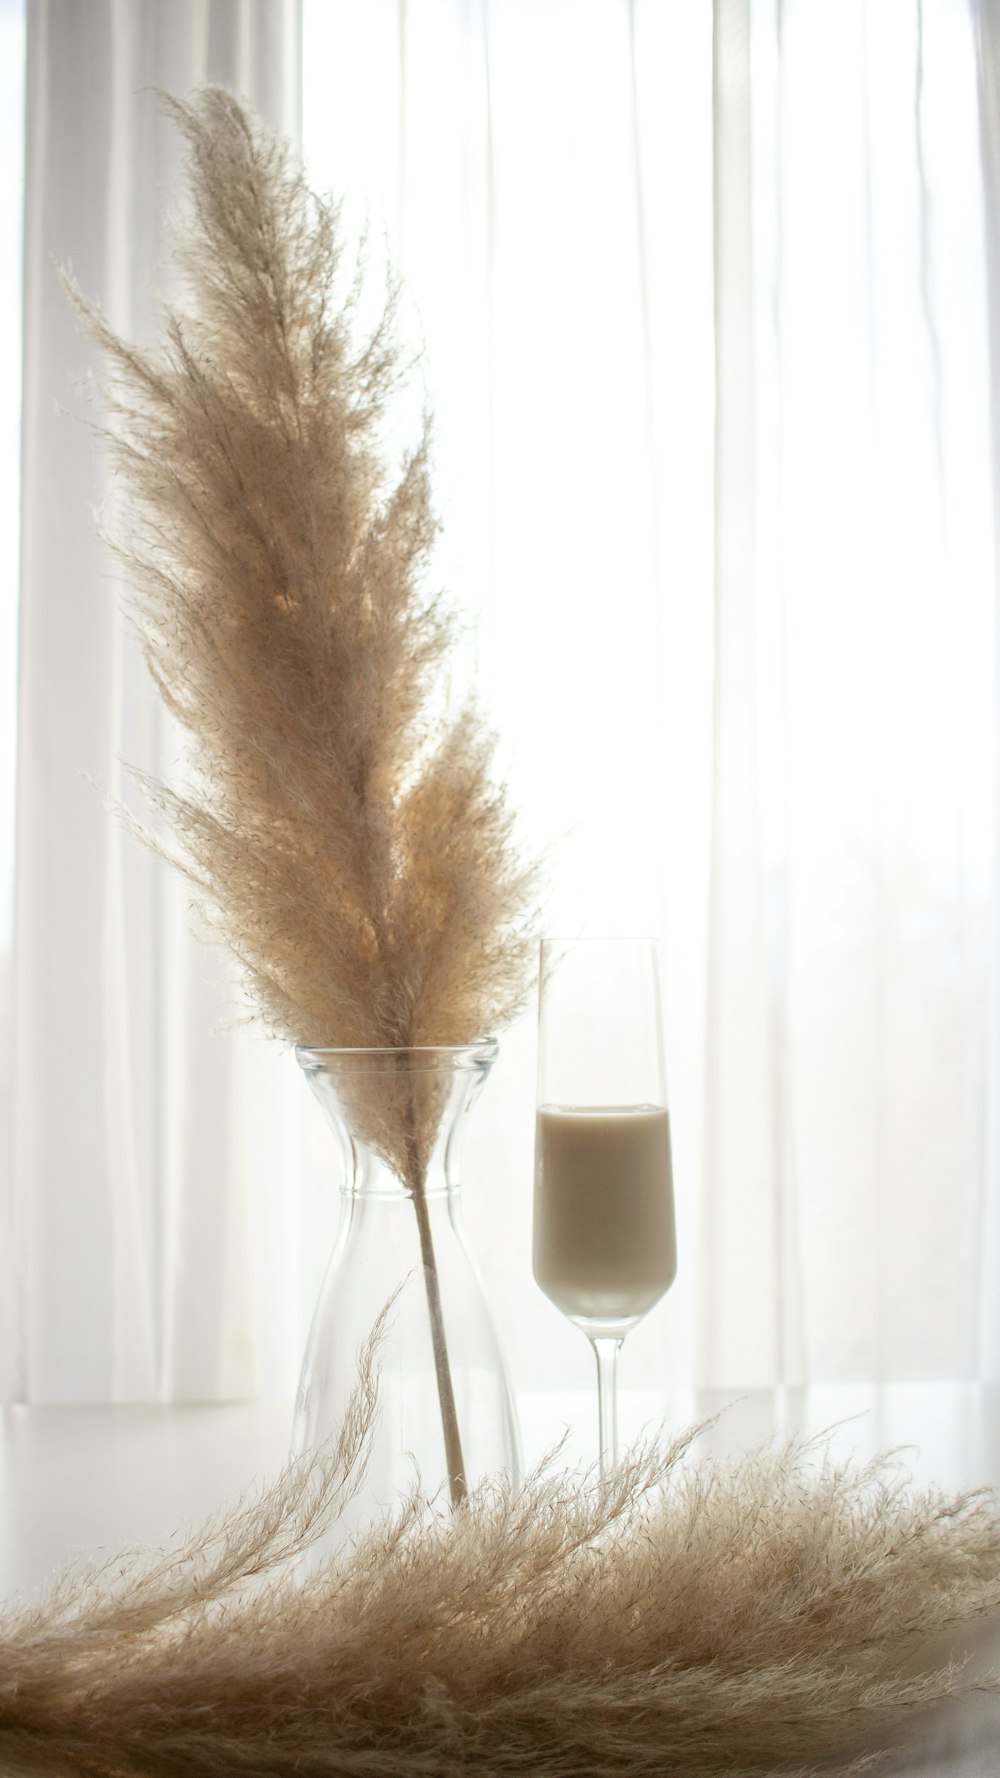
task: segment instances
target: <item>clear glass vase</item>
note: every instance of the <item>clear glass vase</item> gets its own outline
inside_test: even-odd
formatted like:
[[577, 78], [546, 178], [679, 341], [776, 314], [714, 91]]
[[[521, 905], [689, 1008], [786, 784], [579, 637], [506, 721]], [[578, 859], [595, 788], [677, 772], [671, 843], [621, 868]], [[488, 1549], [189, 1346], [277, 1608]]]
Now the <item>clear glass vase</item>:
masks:
[[330, 1541], [380, 1517], [416, 1487], [439, 1508], [457, 1505], [480, 1480], [500, 1472], [520, 1480], [520, 1450], [514, 1399], [484, 1293], [464, 1238], [461, 1217], [460, 1157], [464, 1122], [497, 1053], [493, 1039], [459, 1047], [425, 1047], [406, 1050], [299, 1048], [296, 1056], [332, 1128], [340, 1157], [342, 1218], [315, 1312], [298, 1388], [292, 1442], [295, 1453], [315, 1449], [338, 1430], [358, 1376], [358, 1354], [385, 1304], [393, 1298], [378, 1357], [379, 1409], [363, 1485], [333, 1530]]

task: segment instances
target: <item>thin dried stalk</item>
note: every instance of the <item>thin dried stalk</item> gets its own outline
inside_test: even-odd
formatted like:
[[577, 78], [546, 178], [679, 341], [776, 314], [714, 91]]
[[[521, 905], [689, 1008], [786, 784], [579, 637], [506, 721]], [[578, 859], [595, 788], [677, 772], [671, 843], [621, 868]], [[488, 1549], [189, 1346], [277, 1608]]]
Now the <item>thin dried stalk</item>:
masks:
[[[523, 1004], [530, 975], [535, 872], [518, 854], [503, 793], [491, 776], [492, 742], [472, 704], [450, 715], [442, 691], [454, 620], [425, 582], [435, 530], [428, 477], [429, 421], [393, 475], [385, 451], [387, 404], [403, 373], [393, 334], [393, 293], [372, 331], [359, 336], [359, 273], [345, 275], [336, 207], [311, 192], [286, 148], [228, 93], [207, 87], [188, 104], [166, 101], [187, 142], [191, 213], [176, 254], [186, 287], [182, 308], [165, 308], [163, 349], [143, 353], [118, 337], [97, 310], [70, 288], [109, 364], [107, 445], [129, 503], [116, 543], [127, 570], [130, 609], [162, 699], [191, 736], [192, 788], [186, 793], [143, 780], [172, 837], [158, 846], [197, 886], [205, 915], [240, 960], [252, 1004], [270, 1032], [309, 1046], [411, 1046], [464, 1043], [503, 1026]], [[436, 1112], [376, 1089], [358, 1109], [360, 1130], [421, 1198]], [[430, 1312], [441, 1311], [433, 1248], [424, 1253]], [[436, 1347], [443, 1416], [449, 1422], [447, 1354]]]
[[878, 1751], [918, 1734], [930, 1707], [971, 1688], [960, 1659], [941, 1665], [940, 1636], [960, 1656], [970, 1625], [1000, 1608], [1000, 1520], [986, 1497], [914, 1494], [886, 1460], [854, 1473], [833, 1466], [802, 1444], [751, 1454], [729, 1468], [693, 1460], [694, 1429], [663, 1449], [634, 1453], [603, 1482], [541, 1470], [518, 1493], [492, 1486], [471, 1495], [461, 1516], [430, 1516], [417, 1498], [327, 1566], [304, 1575], [296, 1565], [355, 1483], [376, 1405], [368, 1350], [359, 1398], [338, 1446], [321, 1465], [291, 1468], [269, 1492], [148, 1567], [130, 1558], [65, 1584], [48, 1600], [0, 1619], [0, 1770], [26, 1778], [93, 1773], [103, 1778], [281, 1778], [450, 1778], [467, 1771], [484, 1778], [761, 1778], [772, 1772], [846, 1774], [866, 1769]]

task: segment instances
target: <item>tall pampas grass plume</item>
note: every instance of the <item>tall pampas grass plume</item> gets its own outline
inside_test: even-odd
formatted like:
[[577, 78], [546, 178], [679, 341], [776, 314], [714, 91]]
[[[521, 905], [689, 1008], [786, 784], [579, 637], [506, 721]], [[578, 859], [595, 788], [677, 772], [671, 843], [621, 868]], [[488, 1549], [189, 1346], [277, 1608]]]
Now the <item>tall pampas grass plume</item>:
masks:
[[429, 480], [430, 419], [392, 470], [386, 415], [407, 371], [394, 335], [396, 293], [390, 285], [376, 323], [361, 333], [362, 269], [347, 264], [336, 205], [312, 192], [288, 148], [225, 90], [203, 88], [188, 102], [164, 100], [186, 140], [189, 205], [174, 251], [184, 287], [179, 306], [165, 306], [161, 347], [146, 353], [123, 341], [77, 289], [70, 292], [105, 356], [106, 446], [128, 504], [113, 541], [126, 570], [129, 608], [162, 699], [190, 736], [193, 785], [186, 793], [146, 782], [172, 833], [168, 856], [193, 881], [212, 922], [240, 960], [252, 1003], [268, 1031], [302, 1045], [398, 1048], [463, 1043], [503, 1027], [523, 1004], [530, 979], [536, 870], [520, 856], [502, 789], [492, 778], [492, 740], [471, 700], [449, 713], [442, 692], [456, 619], [426, 579], [436, 529]]
[[449, 1470], [456, 1499], [465, 1489], [424, 1178], [443, 1109], [442, 1083], [407, 1075], [403, 1054], [426, 1045], [460, 1045], [500, 1030], [523, 1005], [531, 975], [537, 869], [520, 854], [502, 786], [494, 779], [492, 738], [471, 698], [454, 707], [445, 693], [456, 618], [427, 581], [435, 529], [429, 478], [430, 425], [426, 414], [409, 449], [389, 449], [389, 416], [407, 370], [394, 334], [395, 291], [390, 285], [373, 327], [362, 329], [363, 267], [347, 264], [336, 205], [313, 192], [288, 149], [227, 91], [205, 87], [188, 103], [165, 100], [186, 141], [189, 205], [175, 250], [184, 290], [179, 306], [165, 306], [160, 348], [145, 353], [122, 339], [70, 282], [70, 293], [105, 356], [106, 446], [127, 502], [113, 540], [126, 572], [129, 608], [161, 698], [189, 735], [190, 789], [142, 780], [170, 838], [153, 842], [194, 884], [207, 919], [236, 955], [256, 1014], [271, 1033], [305, 1047], [380, 1048], [397, 1053], [401, 1068], [362, 1075], [352, 1086], [354, 1127], [409, 1187], [418, 1221]]

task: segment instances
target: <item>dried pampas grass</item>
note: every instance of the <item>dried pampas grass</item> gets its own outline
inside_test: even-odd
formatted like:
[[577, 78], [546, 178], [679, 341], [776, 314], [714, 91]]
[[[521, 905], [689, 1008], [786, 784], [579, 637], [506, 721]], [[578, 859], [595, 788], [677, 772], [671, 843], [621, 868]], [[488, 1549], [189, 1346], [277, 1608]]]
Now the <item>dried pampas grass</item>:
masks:
[[256, 1013], [272, 1033], [308, 1047], [384, 1048], [395, 1053], [400, 1075], [378, 1068], [351, 1083], [353, 1132], [372, 1146], [409, 1187], [418, 1219], [451, 1488], [457, 1501], [466, 1487], [424, 1183], [445, 1098], [438, 1081], [414, 1092], [405, 1054], [428, 1045], [462, 1045], [502, 1028], [523, 1005], [531, 975], [536, 871], [520, 857], [503, 792], [491, 775], [492, 742], [471, 700], [452, 710], [444, 686], [455, 621], [425, 582], [435, 530], [428, 479], [429, 421], [394, 471], [388, 467], [387, 407], [402, 378], [391, 290], [372, 329], [362, 336], [360, 269], [346, 275], [336, 207], [313, 193], [287, 150], [230, 93], [206, 87], [189, 104], [166, 100], [188, 144], [189, 215], [175, 252], [185, 282], [183, 307], [165, 309], [163, 349], [144, 353], [117, 336], [96, 308], [68, 286], [108, 362], [106, 443], [127, 502], [115, 542], [127, 572], [130, 606], [156, 686], [190, 738], [191, 790], [141, 780], [173, 837], [156, 845], [196, 885], [206, 917], [238, 957]]
[[185, 289], [181, 306], [165, 309], [163, 349], [143, 353], [117, 336], [95, 307], [69, 287], [108, 363], [106, 444], [128, 503], [115, 540], [128, 575], [128, 603], [162, 699], [192, 737], [190, 793], [146, 783], [173, 836], [168, 854], [196, 885], [211, 922], [240, 959], [252, 1003], [269, 1031], [304, 1045], [397, 1047], [465, 1043], [502, 1027], [523, 1004], [531, 971], [534, 870], [520, 858], [503, 794], [491, 777], [492, 741], [471, 701], [450, 712], [442, 694], [455, 623], [443, 600], [424, 585], [435, 528], [429, 481], [429, 421], [393, 472], [386, 413], [404, 378], [390, 289], [376, 323], [362, 337], [360, 268], [345, 268], [336, 206], [313, 193], [286, 147], [226, 91], [205, 87], [188, 103], [166, 101], [187, 142], [190, 206], [175, 252]]
[[306, 1576], [295, 1566], [357, 1483], [376, 1401], [369, 1351], [361, 1388], [337, 1448], [323, 1464], [290, 1469], [268, 1493], [149, 1567], [132, 1559], [62, 1587], [46, 1604], [9, 1613], [0, 1626], [0, 1770], [27, 1778], [82, 1773], [121, 1778], [206, 1774], [216, 1778], [449, 1778], [474, 1771], [481, 1778], [644, 1778], [859, 1771], [869, 1749], [907, 1736], [929, 1706], [966, 1689], [960, 1666], [927, 1664], [931, 1638], [947, 1630], [955, 1646], [977, 1618], [1000, 1607], [1000, 1520], [985, 1498], [913, 1495], [885, 1463], [851, 1473], [798, 1446], [749, 1456], [730, 1469], [693, 1460], [693, 1431], [666, 1448], [633, 1455], [604, 1482], [541, 1471], [518, 1493], [487, 1487], [451, 1516], [430, 1515], [416, 1498], [336, 1561]]

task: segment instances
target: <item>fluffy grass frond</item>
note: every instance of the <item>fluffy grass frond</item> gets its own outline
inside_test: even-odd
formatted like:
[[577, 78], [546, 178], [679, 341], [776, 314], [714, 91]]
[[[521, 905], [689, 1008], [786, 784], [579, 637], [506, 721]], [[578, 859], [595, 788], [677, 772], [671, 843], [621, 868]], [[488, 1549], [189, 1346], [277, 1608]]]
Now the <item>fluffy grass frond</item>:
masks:
[[636, 1452], [603, 1482], [542, 1469], [519, 1491], [487, 1486], [451, 1515], [431, 1514], [417, 1497], [351, 1547], [308, 1574], [300, 1563], [354, 1484], [377, 1403], [368, 1351], [359, 1395], [338, 1446], [317, 1466], [291, 1468], [268, 1492], [151, 1566], [119, 1561], [0, 1622], [0, 1767], [28, 1778], [89, 1773], [105, 1778], [236, 1778], [450, 1778], [475, 1771], [479, 1778], [709, 1778], [860, 1771], [872, 1750], [914, 1734], [929, 1706], [966, 1688], [961, 1666], [928, 1652], [943, 1632], [959, 1651], [970, 1624], [1000, 1607], [1000, 1521], [986, 1497], [915, 1494], [885, 1461], [856, 1471], [835, 1467], [801, 1444], [759, 1452], [730, 1467], [695, 1459], [692, 1430], [667, 1447]]
[[[106, 443], [127, 501], [116, 543], [127, 573], [129, 607], [162, 700], [190, 735], [191, 789], [141, 780], [172, 838], [159, 848], [195, 883], [209, 920], [239, 959], [251, 1002], [270, 1032], [307, 1047], [410, 1049], [466, 1043], [503, 1027], [522, 1005], [530, 977], [536, 871], [521, 858], [503, 793], [492, 776], [492, 743], [471, 701], [455, 715], [442, 691], [455, 620], [426, 582], [435, 529], [429, 482], [429, 422], [425, 418], [409, 451], [388, 451], [387, 408], [405, 370], [394, 337], [394, 291], [366, 335], [359, 325], [360, 271], [345, 271], [337, 208], [311, 191], [287, 148], [226, 91], [206, 87], [189, 103], [167, 101], [188, 148], [189, 218], [177, 244], [184, 303], [165, 310], [161, 349], [145, 353], [122, 339], [72, 285], [70, 289], [108, 363]], [[355, 1094], [356, 1135], [371, 1142], [420, 1200], [442, 1098], [415, 1096], [373, 1077], [366, 1100]], [[434, 1345], [452, 1488], [463, 1493], [461, 1448], [443, 1339]], [[430, 1229], [423, 1244], [429, 1313], [442, 1322]]]
[[252, 1002], [270, 1031], [304, 1045], [405, 1047], [468, 1041], [503, 1026], [522, 1005], [530, 975], [535, 871], [520, 858], [502, 790], [493, 782], [491, 740], [472, 704], [450, 715], [440, 691], [454, 637], [453, 613], [426, 582], [435, 529], [429, 481], [429, 421], [390, 470], [386, 418], [406, 370], [394, 337], [394, 290], [374, 327], [361, 334], [359, 272], [346, 264], [336, 206], [313, 193], [287, 149], [227, 92], [207, 87], [189, 102], [167, 101], [188, 145], [189, 217], [177, 245], [184, 300], [165, 312], [162, 348], [144, 353], [121, 339], [77, 291], [73, 293], [109, 364], [107, 444], [128, 504], [117, 544], [127, 572], [129, 606], [162, 699], [191, 736], [192, 789], [147, 786], [173, 834], [169, 855], [197, 886], [209, 918], [241, 962]]

